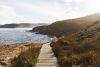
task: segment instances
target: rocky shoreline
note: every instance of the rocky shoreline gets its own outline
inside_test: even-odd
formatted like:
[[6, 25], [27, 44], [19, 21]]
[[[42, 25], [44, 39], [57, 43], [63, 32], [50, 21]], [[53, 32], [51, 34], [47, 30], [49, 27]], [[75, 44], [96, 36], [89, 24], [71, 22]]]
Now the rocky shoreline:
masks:
[[9, 67], [11, 64], [11, 62], [14, 58], [19, 56], [21, 52], [27, 51], [29, 48], [34, 47], [41, 47], [41, 45], [36, 43], [20, 43], [22, 44], [17, 44], [5, 45], [1, 45], [0, 48], [0, 67]]

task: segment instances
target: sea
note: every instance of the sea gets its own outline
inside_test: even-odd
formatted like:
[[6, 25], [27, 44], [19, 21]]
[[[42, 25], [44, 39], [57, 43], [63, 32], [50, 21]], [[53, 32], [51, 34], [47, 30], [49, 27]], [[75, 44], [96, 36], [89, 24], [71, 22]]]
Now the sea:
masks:
[[29, 32], [29, 30], [33, 29], [31, 28], [0, 28], [0, 44], [9, 44], [22, 43], [34, 43], [32, 42], [37, 43], [45, 43], [50, 41], [52, 39], [46, 35], [38, 34], [35, 33], [37, 32]]

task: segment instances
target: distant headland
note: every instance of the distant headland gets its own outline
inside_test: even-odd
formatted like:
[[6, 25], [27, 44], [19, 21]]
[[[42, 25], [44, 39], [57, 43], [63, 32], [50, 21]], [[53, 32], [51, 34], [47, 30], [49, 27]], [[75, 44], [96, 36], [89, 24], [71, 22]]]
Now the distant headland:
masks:
[[14, 23], [10, 23], [12, 24], [8, 24], [0, 25], [0, 28], [32, 28], [37, 26], [48, 25], [45, 23], [18, 23], [20, 24]]

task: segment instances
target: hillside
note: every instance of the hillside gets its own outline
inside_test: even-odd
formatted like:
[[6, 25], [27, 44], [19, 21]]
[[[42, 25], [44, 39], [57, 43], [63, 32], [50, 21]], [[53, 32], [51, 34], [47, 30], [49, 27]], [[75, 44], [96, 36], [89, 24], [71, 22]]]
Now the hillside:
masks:
[[[69, 38], [75, 39], [74, 40], [79, 42], [80, 41], [87, 40], [85, 39], [92, 40], [90, 39], [95, 40], [93, 39], [97, 40], [100, 39], [100, 21], [97, 21], [92, 24], [88, 26], [83, 30], [82, 30], [79, 32], [78, 32], [75, 34], [71, 36], [69, 36]], [[68, 38], [68, 37], [67, 37], [67, 38]]]
[[[96, 19], [94, 22], [93, 18], [89, 20], [92, 22], [86, 23], [87, 22], [83, 22], [81, 23], [85, 25], [83, 25], [84, 27], [85, 28], [80, 31], [72, 34], [73, 35], [66, 36], [63, 38], [58, 39], [58, 41], [56, 43], [52, 42], [51, 45], [53, 50], [55, 54], [58, 59], [58, 61], [61, 67], [75, 67], [73, 66], [80, 67], [100, 67], [100, 22], [99, 17], [97, 18]], [[87, 18], [90, 17], [90, 16], [87, 16]], [[90, 15], [92, 16], [94, 15]]]
[[65, 20], [61, 21], [57, 21], [51, 24], [52, 25], [44, 26], [40, 26], [33, 28], [33, 30], [31, 31], [36, 32], [41, 34], [45, 34], [51, 36], [64, 36], [62, 35], [66, 36], [64, 35], [68, 36], [70, 33], [70, 35], [84, 29], [85, 28], [97, 21], [100, 21], [100, 14], [98, 13], [99, 14], [95, 14], [84, 17], [73, 19]]
[[32, 28], [38, 26], [46, 25], [48, 24], [42, 23], [18, 23], [20, 24], [12, 23], [14, 24], [10, 24], [0, 25], [0, 28]]
[[33, 30], [31, 31], [36, 32], [40, 34], [45, 34], [51, 36], [57, 36], [58, 37], [62, 35], [67, 35], [72, 33], [76, 33], [75, 32], [80, 30], [81, 28], [82, 27], [78, 24], [66, 21], [58, 21], [50, 25], [46, 26], [41, 26], [33, 28]]

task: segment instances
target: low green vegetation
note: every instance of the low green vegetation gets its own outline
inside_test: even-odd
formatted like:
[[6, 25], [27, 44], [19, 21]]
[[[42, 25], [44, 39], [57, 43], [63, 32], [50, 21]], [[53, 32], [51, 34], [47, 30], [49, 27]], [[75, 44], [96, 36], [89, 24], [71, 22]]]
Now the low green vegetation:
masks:
[[[19, 56], [14, 58], [12, 61], [12, 66], [10, 67], [35, 67], [40, 50], [41, 46], [42, 45], [36, 45], [38, 46], [35, 45], [33, 46], [32, 46], [27, 50], [23, 52], [21, 52]], [[28, 46], [27, 44], [26, 46]]]
[[51, 43], [51, 46], [54, 52], [56, 57], [57, 57], [59, 64], [61, 67], [75, 67], [73, 66], [80, 67], [100, 67], [100, 39], [96, 40], [98, 39], [86, 39], [82, 41], [79, 42], [78, 40], [78, 42], [76, 41], [69, 40], [63, 39], [59, 39], [58, 42], [54, 43], [55, 42]]

